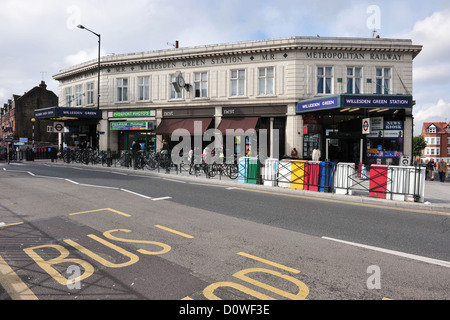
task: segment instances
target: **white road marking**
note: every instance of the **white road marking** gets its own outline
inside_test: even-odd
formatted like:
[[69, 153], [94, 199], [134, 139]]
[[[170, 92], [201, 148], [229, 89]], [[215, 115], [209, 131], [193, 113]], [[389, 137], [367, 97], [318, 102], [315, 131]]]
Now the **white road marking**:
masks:
[[180, 183], [185, 184], [186, 182], [173, 179], [165, 178], [161, 178], [164, 180], [169, 181], [176, 182]]
[[118, 189], [120, 190], [134, 195], [147, 199], [152, 199], [152, 198], [138, 193], [125, 189]]
[[172, 199], [172, 197], [162, 197], [160, 198], [156, 198], [150, 199], [153, 201], [158, 201]]
[[333, 241], [350, 245], [367, 249], [385, 253], [398, 256], [415, 260], [427, 263], [446, 267], [450, 269], [450, 262], [442, 260], [439, 260], [431, 258], [415, 255], [401, 252], [382, 248], [371, 246], [356, 243], [337, 239], [326, 237], [322, 237], [322, 239]]

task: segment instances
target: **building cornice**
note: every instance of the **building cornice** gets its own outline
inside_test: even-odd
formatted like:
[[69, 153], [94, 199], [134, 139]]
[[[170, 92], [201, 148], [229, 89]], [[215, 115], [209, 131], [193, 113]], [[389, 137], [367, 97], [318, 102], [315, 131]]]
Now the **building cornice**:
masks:
[[[164, 50], [124, 54], [102, 57], [101, 60], [101, 68], [112, 68], [121, 66], [180, 61], [196, 59], [262, 54], [267, 53], [297, 51], [314, 51], [319, 52], [326, 51], [349, 52], [398, 53], [403, 53], [412, 54], [413, 60], [421, 51], [423, 46], [417, 45], [413, 45], [411, 40], [395, 39], [342, 38], [302, 37], [294, 37], [279, 39], [250, 41], [225, 44], [221, 44]], [[76, 75], [97, 70], [97, 60], [92, 60], [85, 63], [67, 68], [52, 77], [57, 81]]]

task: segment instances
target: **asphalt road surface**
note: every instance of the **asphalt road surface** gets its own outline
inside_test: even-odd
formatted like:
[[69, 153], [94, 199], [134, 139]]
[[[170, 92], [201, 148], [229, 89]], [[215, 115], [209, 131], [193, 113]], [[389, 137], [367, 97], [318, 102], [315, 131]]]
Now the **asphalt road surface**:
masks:
[[10, 165], [2, 164], [0, 168], [0, 299], [33, 299], [48, 300], [71, 299], [207, 300], [214, 299], [236, 300], [255, 299], [297, 300], [302, 299], [315, 300], [450, 299], [450, 277], [449, 214], [420, 212], [412, 210], [323, 199], [279, 192], [275, 189], [249, 189], [243, 184], [212, 184], [200, 179], [189, 179], [168, 175], [83, 167], [35, 164]]

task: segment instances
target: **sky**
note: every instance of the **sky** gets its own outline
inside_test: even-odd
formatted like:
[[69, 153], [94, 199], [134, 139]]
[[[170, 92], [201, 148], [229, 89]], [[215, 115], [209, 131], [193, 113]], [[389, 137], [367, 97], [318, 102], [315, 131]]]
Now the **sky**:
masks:
[[411, 39], [415, 45], [423, 45], [423, 50], [414, 61], [414, 84], [413, 97], [416, 102], [414, 109], [414, 135], [419, 135], [424, 121], [441, 121], [450, 122], [450, 51], [450, 0], [390, 0], [386, 1], [318, 0], [189, 0], [4, 0], [0, 0], [0, 107], [15, 94], [20, 95], [36, 86], [44, 79], [49, 89], [58, 94], [58, 82], [52, 79], [62, 69], [97, 58], [97, 37], [76, 27], [80, 24], [102, 35], [101, 56], [168, 49], [178, 40], [181, 47], [189, 47], [233, 42], [301, 36], [344, 37], [373, 37], [373, 28], [382, 38]]

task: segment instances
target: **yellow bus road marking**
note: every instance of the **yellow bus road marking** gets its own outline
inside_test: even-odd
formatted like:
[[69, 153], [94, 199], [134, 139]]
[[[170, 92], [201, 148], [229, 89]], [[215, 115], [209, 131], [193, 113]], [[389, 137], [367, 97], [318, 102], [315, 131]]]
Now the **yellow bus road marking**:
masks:
[[235, 190], [266, 194], [302, 199], [317, 201], [335, 203], [363, 207], [376, 208], [388, 210], [422, 213], [429, 214], [450, 216], [450, 212], [436, 211], [423, 209], [405, 208], [393, 206], [381, 205], [370, 204], [353, 202], [349, 201], [349, 202], [341, 200], [319, 198], [292, 194], [288, 194], [268, 191], [256, 190], [241, 188], [236, 188]]
[[176, 234], [189, 239], [193, 239], [194, 237], [190, 235], [174, 230], [160, 225], [155, 225], [155, 227], [159, 228], [166, 231]]
[[302, 271], [300, 271], [296, 269], [285, 266], [272, 261], [268, 260], [252, 255], [242, 252], [240, 252], [236, 254], [264, 263], [278, 268], [292, 273], [298, 274]]
[[70, 216], [84, 214], [88, 213], [92, 213], [104, 211], [108, 211], [127, 217], [131, 217], [131, 215], [121, 212], [120, 211], [109, 208], [104, 208], [102, 209], [92, 210], [80, 212], [72, 213], [69, 214]]
[[17, 223], [5, 224], [1, 224], [0, 222], [0, 228], [4, 228], [6, 227], [20, 225], [25, 223], [23, 222], [19, 222]]
[[35, 295], [21, 279], [7, 263], [0, 255], [0, 283], [2, 286], [13, 300], [38, 300], [37, 296]]

